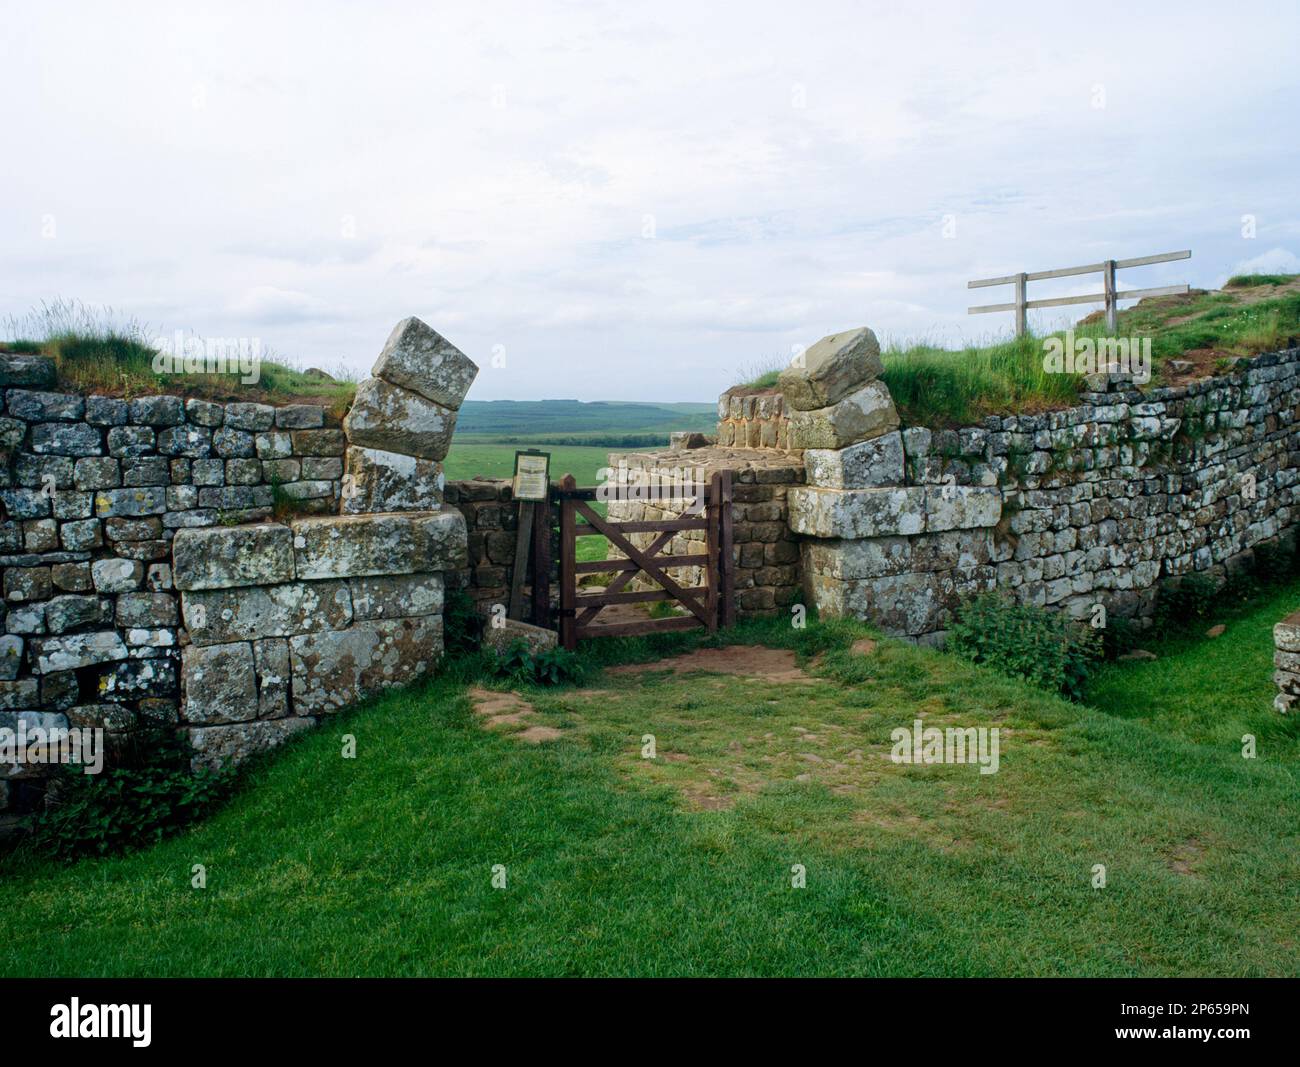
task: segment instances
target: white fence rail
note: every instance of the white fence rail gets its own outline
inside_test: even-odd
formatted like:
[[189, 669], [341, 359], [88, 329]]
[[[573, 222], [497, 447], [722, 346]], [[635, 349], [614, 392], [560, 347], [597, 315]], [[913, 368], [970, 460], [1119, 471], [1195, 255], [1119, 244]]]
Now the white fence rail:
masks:
[[[1188, 293], [1189, 287], [1185, 284], [1121, 291], [1116, 288], [1116, 274], [1118, 270], [1190, 258], [1191, 250], [1174, 252], [1044, 271], [1016, 274], [967, 282], [970, 289], [1009, 284], [1015, 286], [1015, 298], [1012, 302], [969, 307], [968, 314], [1014, 311], [1016, 316], [1016, 336], [1023, 336], [1027, 331], [1026, 310], [1041, 308], [1101, 302], [1105, 305], [1107, 329], [1116, 330], [1116, 314], [1118, 301]], [[1026, 300], [1027, 282], [1084, 275], [1098, 273], [1103, 276], [1103, 293], [1035, 300]]]

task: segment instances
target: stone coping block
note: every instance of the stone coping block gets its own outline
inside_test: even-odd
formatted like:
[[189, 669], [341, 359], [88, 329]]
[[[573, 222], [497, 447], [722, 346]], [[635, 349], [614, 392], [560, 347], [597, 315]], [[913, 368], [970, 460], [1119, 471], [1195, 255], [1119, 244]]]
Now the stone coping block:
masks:
[[796, 410], [812, 410], [833, 405], [858, 388], [882, 375], [883, 368], [878, 341], [872, 330], [862, 327], [824, 337], [803, 353], [800, 366], [791, 365], [781, 372], [777, 381], [789, 407]]
[[418, 318], [410, 317], [398, 323], [390, 335], [372, 370], [372, 376], [417, 393], [446, 408], [458, 411], [478, 372], [478, 366], [456, 347]]
[[790, 412], [789, 443], [790, 449], [840, 449], [898, 429], [900, 420], [891, 396], [883, 381], [872, 381], [833, 405], [810, 410], [794, 410]]
[[297, 519], [292, 524], [293, 547], [298, 577], [302, 580], [449, 570], [466, 565], [467, 533], [463, 514], [455, 508], [446, 507], [436, 511], [384, 513], [350, 516], [327, 516]]
[[846, 490], [796, 486], [789, 491], [790, 527], [796, 533], [823, 538], [849, 539], [913, 535], [956, 529], [982, 528], [996, 525], [1001, 515], [1001, 491], [994, 487], [946, 486], [888, 487]]
[[295, 579], [293, 536], [288, 526], [270, 523], [225, 527], [189, 528], [177, 530], [173, 543], [173, 582], [179, 590], [203, 590], [258, 585], [273, 585]]
[[804, 453], [808, 484], [821, 487], [844, 489], [902, 485], [905, 479], [905, 457], [902, 434], [896, 431], [843, 449], [808, 449]]
[[359, 385], [352, 405], [344, 421], [344, 428], [349, 444], [433, 460], [442, 460], [448, 452], [456, 420], [456, 411], [426, 398], [420, 394], [378, 378], [368, 378]]
[[390, 687], [407, 684], [433, 670], [441, 654], [443, 641], [441, 616], [432, 615], [415, 618], [362, 621], [347, 629], [300, 635], [290, 639], [293, 706], [296, 714], [319, 715], [334, 712]]

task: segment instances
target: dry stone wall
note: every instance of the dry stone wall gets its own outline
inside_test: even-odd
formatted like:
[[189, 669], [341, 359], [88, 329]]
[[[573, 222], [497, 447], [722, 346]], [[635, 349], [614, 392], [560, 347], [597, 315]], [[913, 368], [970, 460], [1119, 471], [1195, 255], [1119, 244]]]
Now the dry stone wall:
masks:
[[[441, 654], [444, 573], [465, 567], [466, 531], [462, 513], [443, 504], [442, 461], [458, 409], [478, 368], [425, 324], [409, 318], [395, 328], [345, 425], [328, 426], [322, 405], [221, 403], [169, 395], [122, 398], [57, 392], [53, 366], [41, 357], [0, 354], [0, 588], [0, 729], [100, 728], [112, 736], [148, 722], [183, 729], [204, 764], [235, 762], [368, 695], [431, 671]], [[42, 803], [47, 767], [18, 764], [0, 767], [0, 830]]]
[[938, 642], [961, 597], [1001, 589], [1019, 600], [1086, 615], [1100, 602], [1110, 612], [1139, 619], [1150, 616], [1160, 583], [1195, 571], [1220, 578], [1262, 542], [1272, 542], [1294, 525], [1300, 449], [1296, 423], [1300, 402], [1300, 350], [1292, 349], [1243, 361], [1231, 374], [1178, 387], [1083, 393], [1078, 406], [1049, 413], [987, 418], [983, 425], [951, 430], [911, 428], [829, 452], [805, 451], [810, 486], [791, 493], [791, 524], [804, 538], [802, 561], [806, 593], [822, 613], [867, 618], [892, 633]]

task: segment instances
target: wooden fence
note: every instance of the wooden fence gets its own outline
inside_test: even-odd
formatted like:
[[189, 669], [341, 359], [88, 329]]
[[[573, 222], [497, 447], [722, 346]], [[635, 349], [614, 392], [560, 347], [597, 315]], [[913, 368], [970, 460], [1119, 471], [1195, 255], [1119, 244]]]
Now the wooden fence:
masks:
[[[1107, 328], [1113, 332], [1117, 329], [1116, 319], [1118, 301], [1187, 293], [1190, 289], [1184, 284], [1118, 292], [1116, 286], [1116, 271], [1124, 269], [1190, 258], [1191, 250], [1175, 252], [1045, 271], [1016, 274], [967, 282], [970, 289], [1009, 284], [1016, 286], [1014, 302], [969, 307], [968, 314], [1014, 311], [1016, 316], [1016, 337], [1024, 336], [1027, 331], [1026, 310], [1069, 305], [1102, 302], [1105, 307]], [[1103, 280], [1103, 292], [1093, 294], [1035, 300], [1026, 300], [1027, 282], [1070, 277], [1101, 272]]]

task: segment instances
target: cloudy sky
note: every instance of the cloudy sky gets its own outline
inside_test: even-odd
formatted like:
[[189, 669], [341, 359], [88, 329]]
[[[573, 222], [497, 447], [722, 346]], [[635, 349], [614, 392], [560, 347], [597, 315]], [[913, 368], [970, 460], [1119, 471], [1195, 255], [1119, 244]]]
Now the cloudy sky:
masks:
[[[296, 364], [365, 373], [397, 319], [418, 314], [483, 366], [471, 398], [711, 400], [742, 372], [788, 360], [791, 347], [847, 327], [870, 324], [884, 340], [976, 341], [1010, 329], [1010, 316], [966, 316], [966, 304], [1000, 300], [999, 290], [966, 291], [967, 279], [1190, 248], [1193, 260], [1130, 272], [1120, 285], [1217, 284], [1239, 269], [1300, 269], [1298, 11], [1294, 2], [1141, 4], [801, 3], [344, 3], [94, 4], [0, 0], [0, 105], [6, 138], [0, 174], [0, 319], [57, 296], [110, 306], [164, 333], [180, 327], [208, 337], [257, 337]], [[1035, 296], [1091, 291], [1094, 280], [1035, 287]]]

